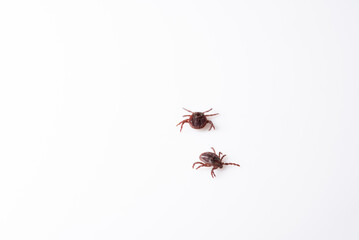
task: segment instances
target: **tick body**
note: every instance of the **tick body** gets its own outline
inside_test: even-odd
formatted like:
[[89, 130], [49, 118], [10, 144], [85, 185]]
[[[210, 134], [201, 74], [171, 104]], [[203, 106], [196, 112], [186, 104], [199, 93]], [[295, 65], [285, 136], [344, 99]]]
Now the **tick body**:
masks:
[[205, 127], [208, 122], [211, 125], [209, 129], [210, 130], [215, 128], [212, 121], [208, 120], [207, 117], [212, 116], [218, 115], [218, 113], [208, 115], [204, 114], [212, 110], [212, 108], [204, 112], [193, 112], [184, 108], [184, 110], [185, 110], [191, 113], [191, 115], [185, 115], [182, 117], [189, 117], [189, 118], [184, 120], [177, 124], [178, 125], [176, 126], [181, 125], [180, 131], [182, 131], [183, 126], [185, 123], [189, 123], [190, 126], [195, 129], [200, 129]]
[[193, 169], [197, 163], [198, 164], [200, 165], [195, 169], [198, 169], [202, 167], [212, 167], [211, 174], [212, 178], [214, 178], [216, 176], [214, 172], [215, 169], [224, 167], [222, 166], [225, 165], [234, 165], [240, 167], [240, 165], [235, 163], [224, 163], [222, 162], [223, 158], [227, 155], [223, 155], [220, 151], [218, 155], [217, 155], [213, 147], [212, 146], [213, 154], [212, 152], [208, 152], [202, 153], [199, 157], [199, 159], [203, 162], [195, 162], [192, 167]]

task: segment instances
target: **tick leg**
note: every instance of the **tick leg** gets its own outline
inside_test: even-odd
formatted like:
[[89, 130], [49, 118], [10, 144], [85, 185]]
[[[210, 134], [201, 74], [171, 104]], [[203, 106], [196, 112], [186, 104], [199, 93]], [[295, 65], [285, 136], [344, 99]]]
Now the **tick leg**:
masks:
[[214, 172], [215, 168], [212, 168], [211, 173], [212, 178], [216, 177], [215, 173]]
[[181, 132], [184, 124], [188, 122], [188, 119], [182, 121], [175, 126], [177, 126], [181, 124], [180, 132]]
[[201, 162], [195, 162], [192, 167], [193, 169], [196, 163], [197, 164], [202, 164], [196, 168], [196, 170], [202, 167], [210, 167], [213, 165], [203, 163]]
[[223, 155], [220, 160], [222, 161], [223, 159], [226, 155]]
[[180, 124], [185, 122], [187, 120], [184, 120], [182, 121], [175, 126], [181, 125]]
[[212, 108], [208, 110], [201, 113], [205, 113], [208, 112], [212, 110]]
[[215, 150], [212, 146], [211, 148], [215, 154], [216, 154]]
[[193, 113], [193, 112], [187, 109], [183, 108], [185, 110], [191, 113]]
[[183, 121], [181, 125], [180, 132], [181, 132], [183, 128], [183, 125], [188, 121], [184, 121], [184, 123]]
[[212, 128], [212, 126], [214, 130], [215, 128], [212, 121], [208, 120], [207, 123], [209, 123], [211, 125], [209, 129], [209, 132]]
[[206, 117], [210, 116], [214, 116], [220, 114], [218, 113], [215, 114], [205, 115]]
[[198, 164], [202, 164], [203, 167], [204, 163], [200, 162], [195, 162], [192, 167], [193, 169], [195, 165]]
[[204, 164], [202, 165], [197, 167], [196, 170], [202, 167], [210, 167], [212, 165]]
[[240, 167], [240, 165], [235, 163], [223, 163], [223, 165], [234, 165]]

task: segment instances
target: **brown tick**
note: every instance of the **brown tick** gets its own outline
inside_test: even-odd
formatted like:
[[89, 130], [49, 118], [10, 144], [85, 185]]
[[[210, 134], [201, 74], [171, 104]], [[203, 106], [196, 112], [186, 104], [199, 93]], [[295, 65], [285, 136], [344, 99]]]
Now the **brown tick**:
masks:
[[184, 120], [177, 124], [178, 125], [176, 126], [181, 125], [180, 131], [182, 131], [183, 126], [185, 123], [189, 123], [191, 127], [195, 129], [199, 129], [204, 128], [207, 123], [208, 123], [211, 125], [209, 129], [210, 130], [215, 128], [212, 122], [213, 121], [207, 120], [208, 115], [209, 116], [213, 116], [218, 115], [218, 113], [214, 114], [206, 115], [204, 114], [212, 110], [212, 108], [204, 112], [193, 112], [184, 108], [183, 109], [193, 114], [189, 115], [185, 115], [182, 117], [189, 117], [189, 118]]
[[223, 163], [222, 161], [223, 159], [226, 155], [221, 156], [222, 153], [220, 151], [218, 156], [212, 146], [212, 149], [214, 153], [210, 152], [206, 152], [201, 154], [199, 157], [199, 159], [203, 162], [195, 162], [192, 167], [193, 169], [197, 163], [201, 165], [196, 168], [197, 169], [198, 169], [202, 167], [212, 167], [211, 174], [212, 178], [214, 178], [216, 176], [214, 172], [215, 169], [224, 167], [222, 166], [225, 165], [234, 165], [240, 167], [240, 165], [235, 163]]

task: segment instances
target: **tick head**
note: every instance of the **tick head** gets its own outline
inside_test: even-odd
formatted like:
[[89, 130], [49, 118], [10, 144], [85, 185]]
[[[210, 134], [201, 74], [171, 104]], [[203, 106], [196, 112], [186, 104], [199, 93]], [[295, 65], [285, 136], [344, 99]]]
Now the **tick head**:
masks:
[[216, 164], [215, 165], [219, 168], [223, 168], [223, 166], [222, 162], [216, 162]]

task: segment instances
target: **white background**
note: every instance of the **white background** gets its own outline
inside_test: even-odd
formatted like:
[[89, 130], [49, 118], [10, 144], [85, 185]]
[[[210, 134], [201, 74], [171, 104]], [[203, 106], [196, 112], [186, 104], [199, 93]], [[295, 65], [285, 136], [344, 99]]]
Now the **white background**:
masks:
[[[285, 1], [159, 1], [76, 0], [58, 1], [12, 1], [2, 0], [0, 7], [0, 239], [72, 240], [85, 239], [204, 239], [266, 239], [359, 239], [359, 136], [359, 115], [358, 111], [359, 75], [359, 1]], [[186, 125], [181, 134], [175, 126], [185, 113], [182, 106], [198, 112], [212, 108], [221, 115], [212, 118], [216, 131], [195, 130]], [[194, 171], [191, 167], [201, 152], [209, 151], [211, 146], [229, 156], [224, 161], [240, 163], [241, 167], [228, 166], [216, 172], [218, 178], [212, 179], [208, 167]]]

